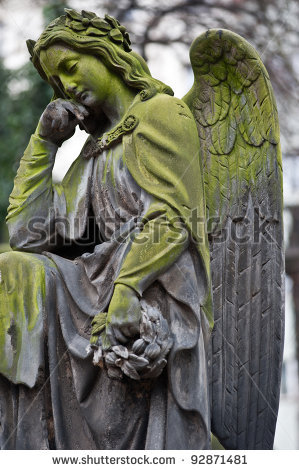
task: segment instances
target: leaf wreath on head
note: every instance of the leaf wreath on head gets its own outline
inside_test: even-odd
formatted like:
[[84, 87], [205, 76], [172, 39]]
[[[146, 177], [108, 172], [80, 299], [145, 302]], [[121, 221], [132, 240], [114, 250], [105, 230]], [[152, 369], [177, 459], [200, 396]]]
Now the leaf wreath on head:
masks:
[[[38, 39], [41, 43], [49, 33], [49, 31], [57, 31], [66, 28], [81, 36], [91, 37], [108, 38], [111, 42], [120, 47], [126, 52], [131, 52], [131, 43], [129, 35], [125, 27], [120, 24], [116, 19], [106, 14], [104, 19], [98, 17], [95, 13], [82, 10], [81, 14], [73, 9], [65, 9], [66, 15], [58, 18], [48, 25], [46, 29]], [[27, 47], [32, 61], [34, 57], [34, 49], [36, 41], [30, 39], [26, 41]], [[43, 79], [46, 79], [42, 69], [37, 66], [39, 72]]]
[[116, 19], [106, 14], [104, 19], [98, 17], [95, 13], [82, 10], [81, 14], [72, 9], [65, 9], [67, 16], [65, 23], [65, 26], [80, 34], [83, 34], [89, 36], [96, 36], [100, 37], [107, 36], [110, 40], [118, 45], [123, 47], [126, 52], [131, 52], [131, 42], [126, 28], [119, 23]]

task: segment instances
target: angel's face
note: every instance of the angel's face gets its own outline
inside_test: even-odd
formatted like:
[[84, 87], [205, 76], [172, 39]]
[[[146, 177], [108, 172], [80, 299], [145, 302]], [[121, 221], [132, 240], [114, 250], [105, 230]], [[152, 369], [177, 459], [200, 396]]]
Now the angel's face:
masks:
[[111, 84], [111, 73], [107, 67], [97, 58], [89, 54], [84, 54], [61, 44], [55, 44], [40, 52], [40, 62], [49, 82], [53, 82], [60, 87], [63, 95], [68, 99], [73, 99], [87, 107], [94, 109], [101, 108], [104, 104], [110, 92]]

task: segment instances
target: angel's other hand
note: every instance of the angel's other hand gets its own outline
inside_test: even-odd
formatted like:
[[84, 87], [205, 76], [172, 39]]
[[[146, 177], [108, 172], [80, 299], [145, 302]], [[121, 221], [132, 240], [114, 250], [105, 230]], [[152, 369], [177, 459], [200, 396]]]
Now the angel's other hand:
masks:
[[127, 286], [120, 284], [116, 284], [115, 286], [113, 295], [109, 306], [106, 327], [106, 334], [109, 342], [113, 345], [126, 342], [140, 332], [141, 309], [139, 300], [134, 290]]
[[89, 114], [87, 110], [83, 105], [70, 100], [65, 100], [60, 98], [53, 101], [48, 104], [40, 119], [37, 130], [40, 137], [56, 144], [56, 145], [60, 145], [74, 134], [76, 126], [86, 118]]

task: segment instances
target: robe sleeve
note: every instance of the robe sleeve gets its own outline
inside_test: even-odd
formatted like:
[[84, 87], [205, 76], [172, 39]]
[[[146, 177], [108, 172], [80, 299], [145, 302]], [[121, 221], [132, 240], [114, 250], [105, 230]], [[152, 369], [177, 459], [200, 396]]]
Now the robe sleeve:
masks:
[[8, 208], [7, 222], [10, 238], [10, 242], [12, 249], [25, 251], [40, 252], [48, 247], [53, 229], [54, 216], [53, 205], [53, 195], [52, 172], [58, 147], [54, 144], [44, 140], [34, 134], [31, 138], [22, 158], [14, 183], [14, 187], [9, 200], [10, 204]]
[[[205, 220], [205, 209], [199, 153], [199, 141], [195, 122], [191, 113], [186, 105], [175, 98], [164, 95], [158, 95], [146, 102], [138, 104], [129, 111], [137, 117], [139, 124], [132, 134], [124, 137], [124, 154], [126, 163], [130, 172], [139, 185], [153, 197], [154, 201], [145, 217], [146, 221], [142, 230], [134, 240], [124, 261], [118, 277], [115, 282], [125, 284], [131, 287], [140, 295], [149, 285], [178, 260], [183, 251], [188, 247], [190, 240], [196, 231], [196, 242], [200, 253], [204, 253], [205, 257], [204, 262], [208, 264], [208, 257], [206, 251], [206, 239], [203, 227]], [[191, 210], [195, 209], [202, 227], [192, 230]], [[208, 283], [203, 279], [204, 285]]]
[[54, 144], [45, 140], [34, 134], [31, 138], [29, 144], [24, 153], [16, 176], [8, 210], [7, 221], [11, 247], [15, 250], [39, 253], [46, 251], [54, 251], [57, 247], [81, 238], [85, 231], [88, 215], [90, 199], [90, 192], [93, 164], [93, 159], [84, 160], [82, 154], [90, 139], [87, 140], [79, 156], [71, 166], [62, 182], [55, 185], [52, 180], [52, 172], [58, 147]]
[[174, 264], [189, 244], [189, 234], [184, 225], [181, 219], [173, 209], [164, 203], [157, 201], [152, 204], [141, 222], [142, 227], [140, 233], [135, 237], [125, 258], [115, 284], [124, 284], [134, 289], [139, 296], [163, 273], [172, 265]]

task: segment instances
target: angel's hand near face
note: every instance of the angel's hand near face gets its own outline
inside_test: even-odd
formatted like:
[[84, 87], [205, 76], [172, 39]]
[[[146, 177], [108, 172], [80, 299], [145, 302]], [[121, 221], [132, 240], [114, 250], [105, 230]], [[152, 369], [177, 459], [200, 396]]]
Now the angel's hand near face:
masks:
[[84, 120], [89, 114], [87, 110], [83, 105], [70, 100], [65, 100], [60, 98], [49, 103], [41, 116], [37, 129], [37, 132], [40, 137], [53, 143], [59, 146], [66, 140], [74, 135], [76, 126], [84, 121]]

